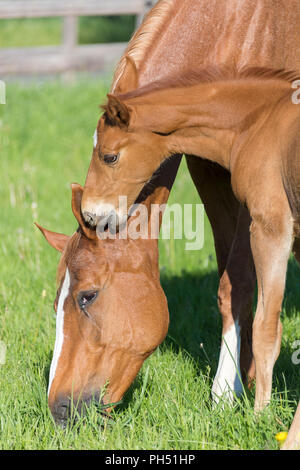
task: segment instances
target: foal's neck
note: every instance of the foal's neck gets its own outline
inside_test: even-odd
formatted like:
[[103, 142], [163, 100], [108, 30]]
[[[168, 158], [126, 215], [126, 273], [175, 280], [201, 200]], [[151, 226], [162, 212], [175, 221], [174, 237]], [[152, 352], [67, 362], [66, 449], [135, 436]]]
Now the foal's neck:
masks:
[[202, 84], [181, 88], [171, 88], [163, 90], [159, 90], [136, 99], [136, 103], [132, 99], [132, 104], [136, 105], [136, 120], [139, 126], [148, 128], [156, 133], [161, 134], [169, 154], [176, 153], [181, 153], [197, 155], [220, 164], [230, 170], [230, 158], [233, 145], [242, 134], [254, 132], [268, 117], [274, 108], [284, 96], [288, 96], [292, 91], [290, 82], [276, 79], [247, 79], [237, 80]]

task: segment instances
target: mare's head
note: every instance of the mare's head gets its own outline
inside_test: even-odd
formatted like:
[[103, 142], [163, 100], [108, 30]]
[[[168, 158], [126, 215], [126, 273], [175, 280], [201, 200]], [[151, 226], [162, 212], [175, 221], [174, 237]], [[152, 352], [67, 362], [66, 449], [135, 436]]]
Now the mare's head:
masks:
[[55, 233], [39, 227], [47, 240], [53, 247], [62, 252], [57, 273], [58, 290], [54, 305], [57, 317], [56, 324], [56, 339], [50, 371], [48, 394], [49, 405], [56, 422], [65, 423], [69, 416], [72, 403], [80, 411], [83, 405], [103, 395], [103, 405], [118, 402], [133, 381], [144, 361], [164, 339], [168, 326], [168, 311], [166, 299], [159, 282], [156, 243], [149, 240], [102, 240], [97, 238], [94, 231], [85, 227], [80, 210], [82, 188], [78, 185], [72, 185], [72, 210], [79, 224], [78, 230], [71, 236]]

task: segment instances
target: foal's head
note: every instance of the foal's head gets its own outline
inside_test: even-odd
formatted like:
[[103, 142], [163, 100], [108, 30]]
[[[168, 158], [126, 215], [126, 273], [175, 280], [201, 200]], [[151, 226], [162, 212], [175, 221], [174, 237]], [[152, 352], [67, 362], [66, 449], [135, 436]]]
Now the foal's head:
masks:
[[[125, 222], [128, 210], [135, 201], [141, 190], [150, 179], [155, 171], [160, 165], [167, 152], [162, 136], [159, 134], [135, 124], [135, 111], [113, 95], [109, 95], [107, 104], [105, 108], [105, 112], [99, 121], [95, 134], [93, 154], [84, 189], [81, 209], [85, 220], [94, 227], [100, 221], [104, 222], [109, 220], [109, 215], [114, 215], [119, 223]], [[127, 196], [124, 204], [122, 196]]]
[[144, 361], [163, 340], [168, 329], [168, 311], [166, 299], [159, 282], [156, 249], [151, 240], [99, 240], [94, 232], [85, 227], [80, 212], [82, 189], [79, 185], [72, 185], [72, 206], [73, 212], [79, 223], [79, 228], [71, 237], [55, 233], [39, 227], [47, 240], [52, 246], [62, 252], [57, 274], [58, 288], [55, 302], [56, 318], [56, 339], [50, 371], [48, 394], [49, 406], [56, 421], [64, 423], [69, 416], [72, 402], [80, 412], [83, 403], [87, 404], [103, 395], [102, 401], [105, 405], [119, 401], [136, 376]]

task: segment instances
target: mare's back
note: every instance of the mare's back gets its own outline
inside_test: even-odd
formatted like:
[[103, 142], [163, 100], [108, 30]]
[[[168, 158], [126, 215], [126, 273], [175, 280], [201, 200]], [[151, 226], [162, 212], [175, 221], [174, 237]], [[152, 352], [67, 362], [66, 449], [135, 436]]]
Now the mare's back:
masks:
[[[152, 78], [159, 79], [166, 75], [166, 68], [161, 66], [167, 61], [168, 67], [168, 73], [176, 73], [181, 70], [190, 68], [194, 69], [209, 63], [216, 64], [225, 63], [239, 66], [261, 66], [277, 68], [300, 69], [299, 27], [300, 21], [300, 2], [296, 0], [261, 0], [257, 1], [247, 0], [175, 0], [158, 3], [158, 7], [165, 5], [157, 16], [141, 27], [141, 38], [136, 40], [139, 47], [139, 53], [136, 58], [139, 72], [139, 80], [141, 84]], [[178, 37], [185, 39], [178, 42]]]

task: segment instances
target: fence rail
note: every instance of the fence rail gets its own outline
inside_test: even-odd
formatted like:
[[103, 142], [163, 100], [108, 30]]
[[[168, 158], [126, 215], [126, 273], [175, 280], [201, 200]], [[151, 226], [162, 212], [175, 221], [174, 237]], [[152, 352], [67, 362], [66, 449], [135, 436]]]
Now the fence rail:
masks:
[[48, 17], [54, 17], [83, 16], [106, 15], [139, 14], [143, 12], [147, 4], [144, 0], [71, 0], [9, 0], [0, 2], [0, 18], [8, 19], [19, 18]]
[[137, 15], [137, 26], [144, 16], [157, 0], [20, 0], [8, 1], [0, 0], [0, 19], [40, 18], [45, 17], [63, 17], [62, 42], [60, 46], [20, 48], [0, 48], [0, 76], [12, 75], [57, 73], [78, 70], [105, 70], [114, 66], [124, 51], [127, 43], [111, 43], [87, 45], [78, 45], [78, 16], [87, 16], [128, 15]]

